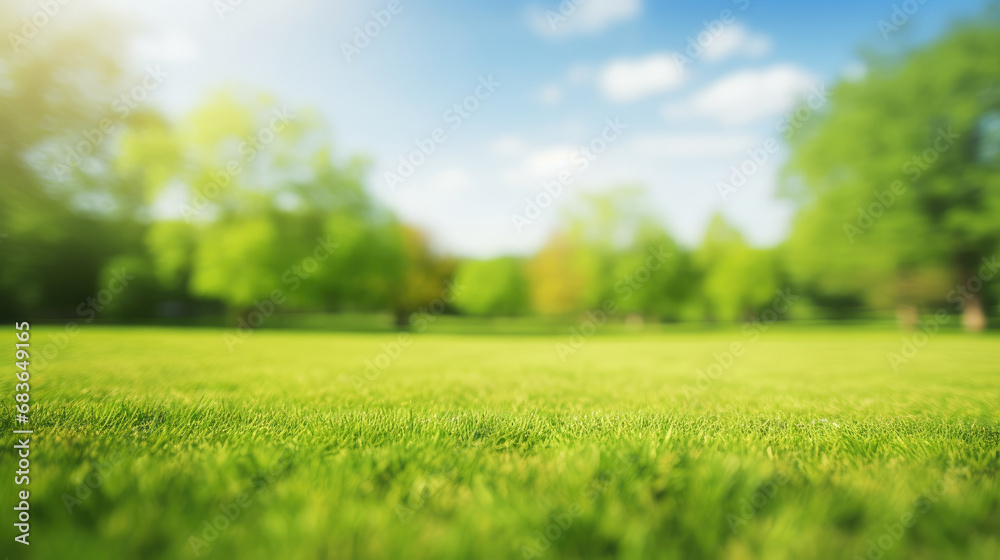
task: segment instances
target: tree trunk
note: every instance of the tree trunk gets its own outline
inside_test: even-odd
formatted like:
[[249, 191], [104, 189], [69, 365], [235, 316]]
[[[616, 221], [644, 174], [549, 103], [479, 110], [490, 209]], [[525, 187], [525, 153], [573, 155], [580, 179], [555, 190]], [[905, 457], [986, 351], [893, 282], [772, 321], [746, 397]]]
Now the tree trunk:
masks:
[[896, 316], [898, 324], [902, 329], [909, 330], [915, 330], [918, 324], [919, 312], [918, 308], [916, 305], [908, 303], [899, 303], [896, 308]]
[[410, 325], [410, 312], [403, 309], [398, 308], [394, 310], [394, 326], [399, 330], [407, 330]]
[[962, 324], [965, 330], [971, 332], [980, 332], [984, 330], [987, 324], [986, 316], [983, 307], [982, 299], [978, 293], [970, 293], [963, 310], [962, 317]]

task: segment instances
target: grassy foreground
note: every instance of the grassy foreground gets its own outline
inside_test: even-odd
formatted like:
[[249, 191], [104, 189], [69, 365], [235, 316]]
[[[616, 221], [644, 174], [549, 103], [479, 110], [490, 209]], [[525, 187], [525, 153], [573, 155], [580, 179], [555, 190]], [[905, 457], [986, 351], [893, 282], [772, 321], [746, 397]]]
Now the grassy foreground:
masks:
[[[13, 558], [568, 558], [999, 558], [1000, 545], [1000, 338], [940, 333], [895, 373], [886, 354], [900, 351], [900, 333], [827, 330], [765, 332], [757, 341], [738, 332], [596, 337], [561, 361], [556, 349], [567, 337], [418, 335], [392, 359], [398, 335], [257, 332], [229, 352], [220, 329], [89, 329], [74, 336], [54, 360], [32, 374], [31, 556], [15, 543], [9, 522], [0, 554]], [[6, 520], [14, 501], [12, 435], [3, 434], [8, 480], [0, 490]], [[55, 329], [32, 328], [33, 343], [44, 346]], [[0, 352], [6, 372], [13, 362], [13, 334]], [[365, 360], [389, 367], [364, 376]], [[724, 356], [734, 342], [743, 344], [743, 356]], [[722, 364], [701, 381], [697, 372], [718, 361]], [[10, 397], [0, 407], [12, 419]]]

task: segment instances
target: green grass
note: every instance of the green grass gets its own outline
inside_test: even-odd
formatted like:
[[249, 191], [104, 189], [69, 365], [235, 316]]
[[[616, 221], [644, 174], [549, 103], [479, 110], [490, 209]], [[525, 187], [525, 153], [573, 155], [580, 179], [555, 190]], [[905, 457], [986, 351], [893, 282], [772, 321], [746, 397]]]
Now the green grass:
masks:
[[[200, 548], [199, 558], [647, 558], [865, 558], [872, 540], [889, 544], [880, 558], [1000, 558], [1000, 338], [941, 333], [896, 373], [885, 355], [900, 348], [900, 333], [828, 329], [772, 330], [753, 343], [738, 331], [595, 337], [562, 363], [554, 348], [567, 337], [417, 335], [384, 373], [360, 385], [350, 380], [397, 335], [259, 331], [230, 354], [219, 329], [89, 329], [72, 338], [51, 364], [32, 375], [31, 558], [194, 558], [191, 536], [204, 538], [205, 525], [227, 509], [239, 515]], [[747, 351], [702, 392], [694, 392], [696, 373], [737, 340]], [[9, 525], [1, 554], [26, 558]], [[0, 491], [0, 506], [11, 512], [14, 486], [8, 481]], [[40, 351], [54, 330], [35, 327], [32, 341]], [[13, 474], [12, 435], [3, 435], [8, 476]], [[11, 365], [13, 334], [0, 357]], [[9, 396], [0, 409], [13, 417]]]

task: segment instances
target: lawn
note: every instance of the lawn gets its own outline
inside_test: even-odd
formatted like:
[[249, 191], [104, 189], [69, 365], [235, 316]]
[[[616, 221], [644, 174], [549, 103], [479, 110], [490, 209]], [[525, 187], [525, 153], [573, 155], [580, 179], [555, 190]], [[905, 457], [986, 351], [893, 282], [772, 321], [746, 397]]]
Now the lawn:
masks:
[[[70, 337], [55, 358], [32, 373], [31, 558], [221, 558], [769, 558], [966, 558], [1000, 558], [1000, 337], [941, 332], [894, 372], [886, 354], [900, 351], [902, 334], [888, 330], [834, 328], [772, 329], [756, 339], [737, 330], [594, 336], [575, 349], [567, 336], [416, 335], [402, 347], [396, 334], [337, 334], [296, 331], [260, 331], [227, 349], [224, 329], [91, 328]], [[8, 528], [1, 555], [27, 558]], [[32, 327], [33, 342], [40, 350], [57, 330]], [[13, 364], [13, 334], [0, 352], [4, 364]], [[16, 502], [11, 483], [0, 492], [6, 511]], [[13, 435], [3, 435], [11, 476]], [[4, 398], [3, 414], [13, 418], [12, 399]]]

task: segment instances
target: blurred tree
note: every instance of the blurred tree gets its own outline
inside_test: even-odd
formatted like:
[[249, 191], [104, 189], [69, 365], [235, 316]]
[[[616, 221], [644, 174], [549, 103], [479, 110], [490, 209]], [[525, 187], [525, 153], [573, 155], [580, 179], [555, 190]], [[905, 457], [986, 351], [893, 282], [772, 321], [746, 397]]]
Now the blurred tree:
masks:
[[564, 216], [568, 236], [579, 249], [577, 259], [579, 268], [586, 276], [584, 296], [581, 303], [586, 308], [600, 308], [607, 300], [614, 300], [622, 312], [638, 314], [650, 319], [677, 319], [689, 316], [698, 278], [688, 255], [662, 227], [651, 211], [652, 205], [645, 190], [636, 186], [625, 186], [600, 193], [582, 196]]
[[687, 254], [658, 223], [650, 211], [651, 206], [645, 191], [640, 187], [628, 186], [599, 193], [583, 195], [571, 203], [561, 217], [560, 232], [537, 254], [528, 260], [526, 269], [533, 308], [541, 314], [555, 315], [603, 307], [612, 300], [622, 312], [640, 315], [653, 319], [676, 319], [689, 317], [697, 280], [696, 273]]
[[527, 313], [530, 309], [530, 301], [527, 281], [525, 275], [523, 262], [519, 259], [511, 257], [504, 257], [488, 260], [467, 260], [460, 263], [457, 268], [455, 283], [462, 288], [455, 303], [460, 310], [471, 315], [492, 316], [511, 316]]
[[584, 194], [571, 202], [561, 217], [565, 239], [575, 248], [574, 265], [584, 279], [578, 310], [600, 307], [607, 299], [616, 297], [616, 285], [620, 279], [616, 276], [622, 252], [634, 244], [639, 230], [648, 218], [646, 192], [639, 186], [623, 186], [599, 193]]
[[124, 116], [114, 114], [113, 100], [131, 85], [131, 74], [119, 65], [117, 54], [124, 51], [125, 35], [114, 21], [99, 18], [81, 23], [63, 22], [29, 38], [22, 37], [22, 13], [38, 11], [36, 3], [11, 2], [0, 5], [0, 29], [5, 39], [0, 46], [0, 201], [0, 315], [22, 314], [76, 316], [79, 305], [98, 291], [100, 276], [106, 262], [120, 253], [142, 253], [141, 197], [133, 184], [114, 174], [110, 162], [115, 139], [130, 119], [143, 111]]
[[774, 251], [750, 248], [744, 241], [740, 233], [727, 224], [720, 215], [716, 215], [711, 221], [701, 245], [694, 254], [694, 262], [702, 271], [701, 289], [705, 300], [709, 317], [716, 320], [731, 321], [747, 320], [774, 301], [779, 286], [780, 271]]
[[526, 271], [533, 311], [542, 315], [563, 315], [586, 308], [587, 300], [586, 296], [588, 280], [592, 281], [593, 277], [588, 275], [593, 269], [588, 265], [585, 250], [566, 237], [557, 235], [550, 240], [547, 245], [529, 259], [526, 265]]
[[431, 303], [438, 299], [440, 308], [452, 308], [454, 292], [448, 289], [448, 281], [454, 276], [456, 264], [455, 259], [441, 258], [434, 254], [430, 247], [426, 235], [415, 228], [403, 225], [400, 229], [402, 236], [402, 259], [403, 273], [393, 288], [392, 307], [394, 311], [396, 326], [403, 327], [410, 325], [410, 315], [422, 309], [427, 312], [432, 312]]
[[562, 214], [557, 232], [545, 247], [527, 261], [526, 270], [533, 310], [544, 315], [561, 315], [601, 306], [602, 302], [614, 296], [616, 265], [619, 251], [630, 245], [634, 238], [637, 226], [637, 217], [641, 214], [642, 190], [636, 187], [625, 187], [598, 194], [585, 194], [572, 201]]
[[294, 114], [266, 95], [229, 92], [214, 94], [170, 134], [168, 130], [131, 132], [124, 139], [117, 165], [121, 173], [139, 176], [156, 199], [161, 212], [175, 217], [155, 221], [147, 238], [158, 278], [170, 285], [185, 281], [193, 295], [224, 301], [234, 313], [246, 313], [261, 300], [273, 300], [273, 305], [333, 310], [384, 309], [393, 303], [402, 274], [404, 245], [400, 228], [390, 214], [376, 206], [362, 187], [366, 164], [358, 158], [338, 167], [332, 160], [322, 121], [315, 113]]
[[[899, 59], [871, 60], [865, 78], [836, 86], [828, 113], [814, 118], [796, 138], [783, 190], [801, 206], [788, 245], [790, 267], [797, 280], [817, 286], [821, 292], [840, 298], [858, 294], [874, 306], [894, 304], [907, 322], [915, 322], [914, 306], [946, 300], [950, 287], [978, 276], [984, 260], [995, 254], [1000, 243], [1000, 165], [995, 114], [1000, 110], [1000, 27], [992, 12], [975, 23], [959, 26], [941, 40]], [[967, 290], [955, 297], [968, 329], [984, 327], [983, 290]]]
[[[692, 314], [699, 278], [689, 254], [664, 230], [651, 217], [639, 221], [639, 228], [631, 245], [618, 253], [615, 266], [614, 297], [624, 313], [636, 313], [650, 319], [661, 320], [677, 320], [694, 318]], [[642, 283], [642, 268], [649, 271], [648, 281]]]

